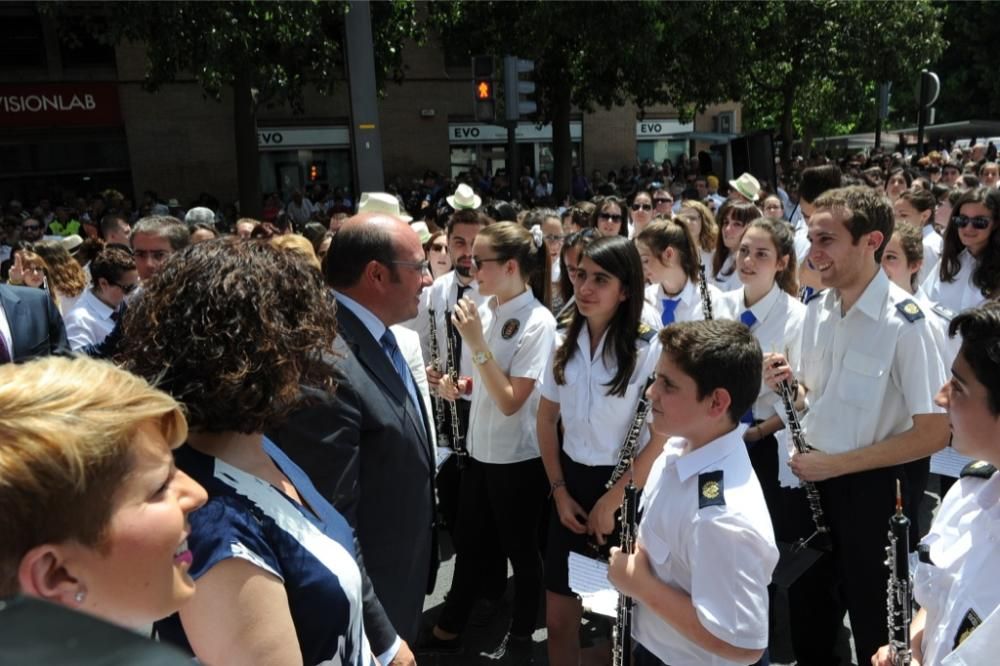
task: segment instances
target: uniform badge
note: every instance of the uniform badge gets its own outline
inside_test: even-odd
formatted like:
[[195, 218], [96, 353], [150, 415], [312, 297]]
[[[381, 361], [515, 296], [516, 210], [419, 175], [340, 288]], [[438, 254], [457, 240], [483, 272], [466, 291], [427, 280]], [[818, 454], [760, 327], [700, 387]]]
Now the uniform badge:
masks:
[[657, 336], [657, 331], [648, 325], [644, 323], [640, 323], [638, 330], [638, 337], [646, 342], [650, 342], [654, 338]]
[[918, 305], [912, 299], [906, 299], [896, 305], [898, 311], [911, 323], [923, 318], [924, 318], [924, 314]]
[[965, 615], [956, 633], [954, 644], [952, 649], [955, 649], [970, 636], [975, 629], [981, 624], [982, 620], [974, 610], [970, 608]]
[[506, 321], [503, 325], [501, 331], [501, 335], [504, 340], [509, 340], [517, 333], [520, 327], [520, 321], [513, 318]]
[[985, 461], [980, 461], [969, 462], [960, 472], [960, 477], [975, 477], [985, 479], [989, 479], [997, 471], [996, 467]]
[[723, 470], [716, 471], [700, 474], [698, 478], [699, 498], [699, 509], [711, 506], [725, 506], [724, 488], [723, 481]]

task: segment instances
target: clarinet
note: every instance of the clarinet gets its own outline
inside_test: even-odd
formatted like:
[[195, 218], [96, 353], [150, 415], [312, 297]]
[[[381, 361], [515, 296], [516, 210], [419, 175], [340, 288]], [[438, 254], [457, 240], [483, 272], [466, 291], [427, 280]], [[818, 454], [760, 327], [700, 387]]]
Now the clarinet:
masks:
[[900, 481], [896, 480], [896, 507], [894, 515], [889, 520], [888, 545], [886, 549], [887, 558], [885, 562], [890, 572], [887, 585], [887, 622], [890, 660], [893, 666], [909, 666], [912, 656], [910, 640], [910, 627], [912, 616], [911, 598], [912, 588], [909, 572], [909, 534], [910, 520], [903, 514]]
[[[633, 554], [637, 529], [637, 490], [631, 472], [640, 432], [652, 405], [646, 395], [648, 389], [655, 379], [655, 375], [651, 375], [643, 388], [634, 418], [623, 442], [615, 468], [610, 479], [606, 484], [606, 488], [611, 488], [628, 470], [630, 475], [625, 490], [620, 512], [621, 529], [620, 534], [620, 551]], [[616, 620], [612, 632], [612, 666], [625, 666], [630, 659], [632, 650], [631, 626], [633, 599], [623, 594], [618, 594]]]
[[[462, 440], [461, 431], [457, 413], [457, 402], [451, 405], [450, 414], [450, 426], [451, 438], [453, 449], [457, 459], [457, 465], [459, 469], [464, 467], [465, 458], [468, 454]], [[455, 359], [455, 350], [454, 337], [457, 333], [453, 326], [447, 334], [448, 352], [448, 356], [447, 373], [454, 385], [457, 386], [458, 378], [458, 365]], [[450, 315], [448, 318], [450, 322]]]
[[[793, 552], [799, 551], [806, 547], [812, 540], [816, 538], [816, 547], [822, 550], [831, 550], [830, 529], [826, 524], [818, 490], [813, 482], [804, 481], [803, 485], [805, 489], [815, 528], [814, 532], [806, 538], [802, 538], [793, 545]], [[795, 409], [794, 400], [794, 391], [788, 380], [780, 382], [779, 393], [785, 409], [788, 421], [788, 425], [796, 451], [800, 453], [805, 453], [811, 449], [805, 439], [802, 427]]]
[[[612, 666], [626, 666], [630, 660], [632, 649], [632, 641], [631, 637], [633, 598], [619, 593], [616, 608], [616, 620], [612, 632]], [[623, 501], [621, 507], [621, 526], [620, 547], [623, 552], [631, 554], [635, 551], [635, 540], [637, 525], [637, 490], [631, 475], [625, 488]]]
[[[437, 395], [432, 395], [432, 399], [435, 415], [435, 422], [438, 447], [449, 447], [448, 437], [445, 432], [445, 409], [444, 400]], [[430, 332], [429, 337], [431, 361], [431, 365], [435, 371], [440, 372], [440, 359], [436, 328], [436, 314], [434, 308], [429, 308], [428, 312], [430, 323]]]
[[699, 262], [699, 288], [703, 306], [704, 320], [714, 320], [711, 297], [708, 287], [704, 265]]

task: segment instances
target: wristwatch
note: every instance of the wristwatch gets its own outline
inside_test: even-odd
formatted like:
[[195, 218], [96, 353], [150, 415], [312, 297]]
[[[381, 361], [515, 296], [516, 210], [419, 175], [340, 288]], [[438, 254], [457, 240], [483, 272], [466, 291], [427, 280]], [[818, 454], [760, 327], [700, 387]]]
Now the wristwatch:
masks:
[[481, 351], [472, 353], [472, 359], [473, 363], [477, 366], [482, 366], [491, 359], [494, 358], [492, 352], [488, 350], [484, 352]]

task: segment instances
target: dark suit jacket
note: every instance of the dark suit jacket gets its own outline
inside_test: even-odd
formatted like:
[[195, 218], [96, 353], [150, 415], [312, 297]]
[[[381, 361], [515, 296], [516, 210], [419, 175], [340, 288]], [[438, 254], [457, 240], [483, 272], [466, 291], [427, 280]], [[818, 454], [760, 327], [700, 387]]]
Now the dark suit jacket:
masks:
[[280, 430], [270, 436], [306, 472], [319, 490], [344, 515], [356, 531], [365, 570], [375, 590], [366, 585], [364, 604], [365, 629], [376, 655], [386, 651], [397, 633], [410, 644], [417, 638], [424, 596], [433, 585], [438, 563], [434, 524], [434, 455], [422, 406], [412, 405], [402, 381], [383, 350], [361, 321], [344, 306], [338, 310], [339, 335], [336, 346], [337, 394], [292, 414]]
[[11, 353], [13, 362], [22, 362], [53, 354], [69, 354], [70, 351], [62, 318], [46, 291], [40, 289], [0, 284], [0, 304], [10, 327], [13, 346]]

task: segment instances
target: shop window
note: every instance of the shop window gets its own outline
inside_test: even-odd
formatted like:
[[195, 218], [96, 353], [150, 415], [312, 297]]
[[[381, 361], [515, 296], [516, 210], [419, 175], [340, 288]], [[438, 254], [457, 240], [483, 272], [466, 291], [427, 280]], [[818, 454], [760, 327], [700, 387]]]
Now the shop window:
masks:
[[41, 20], [33, 8], [27, 7], [6, 7], [0, 13], [0, 67], [9, 69], [31, 67], [39, 67], [43, 68], [47, 66], [46, 52]]

